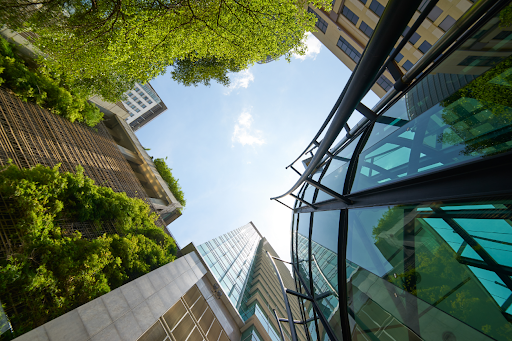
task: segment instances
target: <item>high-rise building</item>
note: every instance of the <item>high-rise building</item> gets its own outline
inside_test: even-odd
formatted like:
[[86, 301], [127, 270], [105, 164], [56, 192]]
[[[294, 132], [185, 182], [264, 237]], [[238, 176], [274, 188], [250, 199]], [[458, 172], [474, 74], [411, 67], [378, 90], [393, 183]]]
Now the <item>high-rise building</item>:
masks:
[[[512, 181], [509, 173], [512, 162], [512, 104], [511, 100], [512, 48], [512, 22], [504, 18], [511, 5], [510, 1], [478, 1], [453, 27], [443, 44], [432, 47], [402, 79], [405, 86], [398, 84], [370, 110], [358, 102], [374, 86], [373, 82], [407, 23], [417, 15], [420, 1], [389, 1], [380, 23], [358, 64], [332, 117], [327, 120], [322, 142], [313, 140], [297, 162], [308, 156], [305, 169], [294, 186], [275, 200], [294, 193], [292, 233], [292, 260], [294, 277], [305, 297], [300, 299], [308, 317], [320, 316], [324, 319], [315, 320], [320, 334], [310, 333], [311, 340], [512, 340]], [[344, 135], [341, 130], [356, 108], [366, 116]]]
[[134, 88], [131, 90], [126, 92], [127, 99], [122, 102], [129, 115], [125, 120], [133, 130], [134, 132], [162, 113], [167, 110], [166, 106], [153, 88], [149, 82], [145, 84], [136, 83]]
[[[162, 219], [157, 223], [164, 227], [180, 216], [182, 207], [156, 169], [150, 157], [144, 149], [130, 127], [120, 118], [102, 108], [106, 119], [97, 125], [94, 129], [78, 123], [72, 123], [62, 117], [53, 114], [35, 104], [25, 102], [0, 88], [0, 159], [0, 165], [6, 165], [10, 159], [19, 167], [28, 168], [40, 164], [51, 167], [61, 163], [61, 170], [73, 172], [78, 165], [83, 166], [85, 174], [100, 185], [110, 187], [117, 192], [124, 192], [130, 197], [144, 199]], [[85, 225], [75, 224], [83, 227], [82, 233], [87, 236], [91, 233], [103, 233], [92, 226], [85, 231]]]
[[[332, 9], [328, 10], [308, 7], [308, 10], [317, 16], [317, 31], [312, 33], [338, 58], [352, 71], [359, 61], [362, 53], [368, 43], [385, 8], [389, 0], [332, 0]], [[435, 44], [472, 5], [472, 1], [464, 0], [439, 0], [421, 25], [409, 39], [404, 48], [394, 58], [401, 72], [406, 72]], [[381, 98], [394, 84], [394, 80], [390, 72], [386, 71], [371, 88]], [[428, 0], [424, 0], [403, 32], [402, 37], [407, 33], [423, 10], [428, 4]]]
[[[203, 262], [219, 283], [233, 307], [240, 315], [245, 323], [241, 330], [243, 341], [256, 340], [269, 340], [276, 341], [280, 340], [280, 328], [276, 320], [276, 315], [281, 318], [285, 318], [287, 313], [280, 295], [281, 288], [273, 266], [267, 252], [274, 257], [278, 257], [276, 252], [264, 237], [260, 233], [252, 222], [243, 226], [195, 247], [192, 243], [182, 249], [183, 253], [197, 250]], [[285, 288], [295, 288], [295, 284], [288, 269], [283, 264], [277, 263]], [[296, 315], [300, 315], [298, 301], [291, 300], [291, 309]], [[281, 327], [285, 336], [290, 340], [290, 333], [289, 326], [282, 322]], [[305, 331], [299, 331], [299, 340], [306, 340]]]

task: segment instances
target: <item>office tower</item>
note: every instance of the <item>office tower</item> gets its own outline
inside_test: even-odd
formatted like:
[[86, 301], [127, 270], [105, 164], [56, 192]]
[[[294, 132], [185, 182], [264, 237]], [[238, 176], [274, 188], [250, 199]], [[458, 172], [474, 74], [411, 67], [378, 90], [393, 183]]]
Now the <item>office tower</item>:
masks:
[[[280, 340], [280, 333], [274, 312], [274, 308], [278, 317], [283, 318], [287, 317], [285, 307], [280, 296], [281, 288], [273, 266], [267, 252], [273, 256], [278, 257], [273, 248], [257, 229], [254, 224], [251, 222], [243, 226], [195, 247], [192, 243], [182, 249], [182, 253], [197, 251], [201, 255], [201, 259], [218, 282], [234, 309], [241, 317], [245, 323], [241, 330], [243, 340]], [[286, 288], [294, 288], [295, 284], [288, 269], [282, 264], [277, 264], [278, 268]], [[290, 338], [289, 326], [282, 322], [281, 327], [286, 338]], [[291, 307], [295, 314], [300, 314], [297, 300], [292, 300]], [[299, 334], [299, 340], [305, 340], [305, 334], [302, 330]]]
[[127, 97], [123, 104], [129, 115], [125, 120], [130, 126], [135, 131], [143, 126], [166, 110], [168, 110], [166, 106], [153, 88], [149, 82], [145, 84], [136, 83], [133, 89], [124, 93]]
[[[324, 318], [317, 321], [319, 336], [308, 330], [312, 340], [510, 340], [512, 333], [512, 223], [512, 181], [510, 177], [512, 162], [512, 104], [510, 100], [512, 65], [512, 23], [502, 19], [504, 11], [511, 1], [479, 1], [456, 23], [442, 46], [433, 46], [415, 66], [401, 78], [405, 85], [392, 90], [371, 109], [358, 102], [371, 88], [391, 49], [396, 43], [420, 2], [388, 1], [389, 8], [380, 18], [382, 25], [376, 31], [345, 90], [347, 94], [335, 108], [336, 115], [327, 120], [322, 142], [313, 140], [298, 162], [307, 157], [306, 168], [294, 186], [275, 200], [292, 193], [298, 198], [293, 206], [292, 255], [294, 277], [305, 297], [300, 303], [310, 318], [314, 313]], [[356, 108], [366, 116], [346, 134], [340, 130]]]
[[[362, 53], [369, 41], [383, 12], [388, 0], [334, 0], [330, 9], [319, 9], [308, 6], [308, 10], [317, 16], [316, 31], [312, 34], [317, 38], [338, 58], [349, 68], [353, 71], [360, 59]], [[428, 14], [425, 20], [409, 39], [404, 48], [394, 59], [402, 73], [408, 71], [452, 26], [472, 5], [472, 1], [464, 0], [440, 0]], [[380, 98], [392, 87], [394, 80], [390, 72], [386, 71], [371, 88]], [[428, 4], [428, 0], [424, 0], [404, 30], [402, 37], [407, 33], [423, 10]]]
[[131, 340], [150, 341], [195, 341], [199, 340], [212, 341], [233, 341], [241, 339], [240, 328], [244, 323], [235, 311], [231, 312], [219, 296], [214, 283], [210, 282], [208, 273], [196, 253], [190, 253], [85, 304], [15, 339], [19, 341], [33, 340], [48, 341], [86, 341], [90, 340], [101, 341], [127, 341]]

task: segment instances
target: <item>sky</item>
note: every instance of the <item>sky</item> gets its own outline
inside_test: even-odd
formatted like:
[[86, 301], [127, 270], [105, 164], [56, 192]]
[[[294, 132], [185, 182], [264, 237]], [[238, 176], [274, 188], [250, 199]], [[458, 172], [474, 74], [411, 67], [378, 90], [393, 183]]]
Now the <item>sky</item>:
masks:
[[[164, 158], [182, 187], [187, 203], [182, 215], [168, 226], [180, 246], [184, 247], [191, 242], [198, 245], [252, 221], [258, 229], [283, 259], [290, 259], [291, 225], [292, 210], [269, 198], [284, 194], [298, 179], [298, 175], [291, 169], [285, 169], [306, 147], [323, 123], [349, 78], [351, 71], [313, 36], [309, 35], [307, 40], [308, 50], [306, 56], [294, 56], [289, 64], [284, 58], [262, 65], [257, 64], [239, 73], [230, 75], [231, 86], [224, 87], [213, 82], [211, 86], [186, 87], [174, 82], [169, 74], [161, 76], [150, 82], [169, 109], [136, 132], [137, 136], [150, 155], [156, 158]], [[371, 91], [362, 102], [371, 108], [379, 99]], [[356, 112], [348, 123], [352, 127], [362, 117]], [[281, 201], [293, 206], [293, 198], [288, 196]], [[295, 166], [300, 171], [304, 170], [301, 163]]]

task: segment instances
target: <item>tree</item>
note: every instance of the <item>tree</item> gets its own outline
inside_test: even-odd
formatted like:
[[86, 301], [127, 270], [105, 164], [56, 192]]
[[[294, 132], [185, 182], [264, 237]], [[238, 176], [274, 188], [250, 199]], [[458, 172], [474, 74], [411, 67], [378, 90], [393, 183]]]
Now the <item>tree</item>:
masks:
[[221, 60], [214, 57], [207, 57], [196, 60], [190, 58], [180, 59], [176, 59], [173, 64], [173, 70], [171, 71], [171, 75], [174, 80], [186, 86], [196, 86], [200, 84], [207, 86], [211, 85], [211, 80], [215, 80], [220, 84], [224, 86], [229, 86], [230, 80], [227, 74], [229, 72], [237, 72], [241, 71], [240, 67], [231, 59], [225, 60]]
[[103, 116], [98, 107], [88, 102], [88, 96], [78, 89], [72, 88], [67, 84], [65, 76], [56, 74], [51, 72], [45, 68], [30, 69], [23, 60], [16, 53], [14, 45], [9, 43], [0, 36], [0, 85], [9, 89], [24, 101], [29, 101], [33, 102], [55, 114], [62, 116], [72, 122], [77, 121], [84, 123], [90, 126], [94, 126], [102, 120]]
[[[143, 83], [165, 72], [167, 67], [175, 61], [189, 58], [194, 61], [204, 58], [215, 58], [219, 60], [231, 60], [235, 67], [244, 68], [258, 61], [283, 55], [289, 59], [292, 53], [305, 54], [306, 47], [302, 39], [307, 31], [313, 30], [317, 18], [306, 10], [309, 0], [214, 0], [210, 1], [192, 0], [107, 0], [103, 1], [61, 0], [44, 0], [36, 4], [31, 0], [0, 0], [0, 20], [11, 28], [18, 30], [30, 30], [39, 36], [34, 42], [46, 55], [45, 63], [53, 68], [66, 70], [73, 80], [80, 80], [106, 99], [117, 99], [112, 87], [102, 89], [109, 80], [123, 84]], [[312, 0], [312, 6], [331, 8], [330, 0]]]
[[[0, 169], [0, 210], [12, 219], [2, 225], [2, 243], [0, 247], [0, 298], [14, 330], [14, 336], [18, 336], [123, 284], [174, 260], [177, 250], [174, 240], [155, 225], [156, 215], [143, 200], [130, 198], [124, 193], [116, 193], [110, 188], [95, 185], [93, 180], [85, 176], [81, 167], [77, 167], [76, 173], [59, 173], [59, 165], [53, 168], [39, 165], [30, 169], [21, 169], [13, 165]], [[104, 224], [113, 222], [118, 233], [101, 235], [96, 238], [84, 239], [80, 232], [69, 228], [72, 222], [91, 223], [88, 225], [100, 227]]]

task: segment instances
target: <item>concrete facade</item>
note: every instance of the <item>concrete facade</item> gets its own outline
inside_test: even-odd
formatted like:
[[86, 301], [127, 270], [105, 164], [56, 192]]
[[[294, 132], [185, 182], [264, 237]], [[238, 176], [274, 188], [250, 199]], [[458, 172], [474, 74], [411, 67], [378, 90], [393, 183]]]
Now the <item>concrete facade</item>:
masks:
[[236, 321], [222, 302], [215, 297], [212, 291], [212, 285], [206, 276], [207, 272], [196, 253], [190, 253], [145, 275], [83, 305], [23, 335], [14, 340], [21, 341], [29, 340], [46, 341], [61, 341], [65, 340], [82, 341], [134, 341], [138, 339], [196, 284], [208, 305], [230, 340], [240, 340], [239, 321]]

